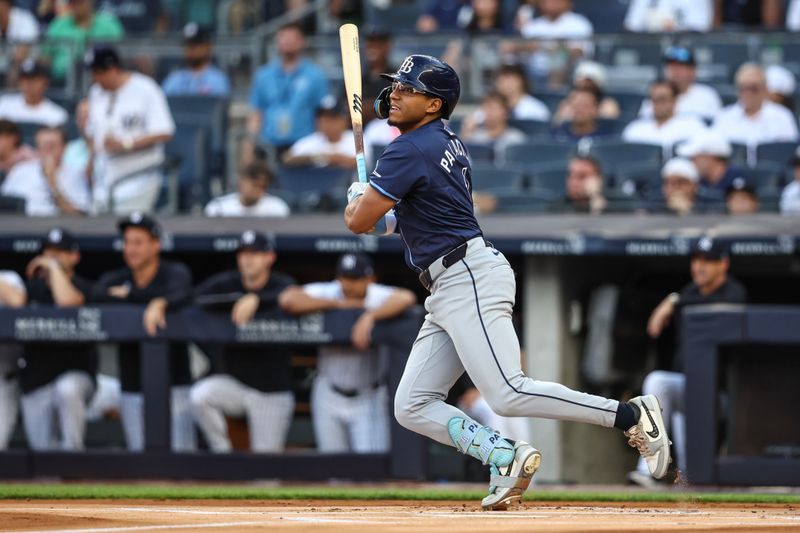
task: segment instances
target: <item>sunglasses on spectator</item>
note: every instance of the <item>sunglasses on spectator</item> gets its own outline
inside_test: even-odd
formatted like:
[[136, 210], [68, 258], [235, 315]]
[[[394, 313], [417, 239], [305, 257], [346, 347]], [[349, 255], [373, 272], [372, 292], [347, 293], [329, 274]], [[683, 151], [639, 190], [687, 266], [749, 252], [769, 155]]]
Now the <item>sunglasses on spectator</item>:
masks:
[[424, 95], [428, 94], [404, 83], [395, 81], [391, 86], [393, 92], [396, 92], [404, 96], [411, 96], [417, 94]]
[[763, 85], [757, 84], [741, 84], [737, 86], [737, 90], [741, 92], [761, 92], [763, 89]]

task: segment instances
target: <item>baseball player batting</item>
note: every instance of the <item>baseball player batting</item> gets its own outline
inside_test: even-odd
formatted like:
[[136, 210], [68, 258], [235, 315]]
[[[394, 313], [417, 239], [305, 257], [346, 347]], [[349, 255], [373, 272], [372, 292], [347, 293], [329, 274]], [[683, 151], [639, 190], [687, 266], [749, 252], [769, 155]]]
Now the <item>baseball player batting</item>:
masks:
[[520, 363], [520, 347], [512, 323], [512, 309], [515, 297], [515, 276], [505, 256], [484, 239], [473, 210], [470, 158], [464, 145], [442, 120], [449, 118], [460, 96], [460, 81], [453, 68], [433, 56], [415, 55], [407, 56], [396, 73], [381, 75], [392, 83], [381, 92], [375, 104], [376, 115], [398, 128], [402, 134], [385, 149], [367, 183], [352, 183], [344, 216], [347, 227], [354, 233], [369, 233], [386, 223], [386, 233], [399, 232], [406, 246], [405, 260], [431, 294], [425, 300], [426, 319], [414, 343], [394, 399], [395, 416], [401, 425], [474, 457], [490, 467], [489, 494], [481, 501], [484, 509], [503, 509], [520, 500], [541, 463], [541, 453], [525, 441], [514, 441], [473, 420], [444, 401], [451, 386], [465, 370], [493, 410], [500, 415], [572, 420], [621, 429], [646, 462], [653, 477], [664, 478], [670, 461], [670, 444], [657, 399], [651, 395], [634, 398], [627, 403], [574, 391], [560, 384], [540, 381], [524, 375]]

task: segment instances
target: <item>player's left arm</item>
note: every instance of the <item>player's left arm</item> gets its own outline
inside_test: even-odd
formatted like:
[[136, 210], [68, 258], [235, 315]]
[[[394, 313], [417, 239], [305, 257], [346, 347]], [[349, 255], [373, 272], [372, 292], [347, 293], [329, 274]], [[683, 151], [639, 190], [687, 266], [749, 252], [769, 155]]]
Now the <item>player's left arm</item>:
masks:
[[379, 193], [374, 187], [367, 185], [364, 189], [363, 194], [351, 200], [345, 209], [344, 216], [345, 224], [351, 232], [358, 234], [370, 232], [395, 205], [395, 201]]

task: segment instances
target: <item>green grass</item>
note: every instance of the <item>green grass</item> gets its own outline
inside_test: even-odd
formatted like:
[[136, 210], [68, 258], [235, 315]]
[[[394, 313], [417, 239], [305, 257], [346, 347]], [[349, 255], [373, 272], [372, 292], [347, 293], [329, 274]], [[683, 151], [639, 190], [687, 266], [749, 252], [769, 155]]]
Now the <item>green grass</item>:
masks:
[[[305, 499], [360, 500], [478, 501], [486, 494], [482, 491], [472, 491], [441, 489], [322, 487], [265, 487], [124, 485], [56, 484], [0, 484], [0, 499], [144, 499], [167, 500], [194, 499], [269, 500], [301, 500]], [[526, 495], [526, 501], [559, 502], [639, 502], [752, 503], [800, 504], [800, 495], [739, 493], [624, 492], [532, 491]]]

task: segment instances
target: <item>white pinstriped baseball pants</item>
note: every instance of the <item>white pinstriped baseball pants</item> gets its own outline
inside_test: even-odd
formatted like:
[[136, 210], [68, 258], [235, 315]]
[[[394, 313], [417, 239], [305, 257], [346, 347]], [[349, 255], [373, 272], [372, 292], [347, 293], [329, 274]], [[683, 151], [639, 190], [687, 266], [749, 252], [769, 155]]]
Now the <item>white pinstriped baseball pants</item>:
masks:
[[[171, 449], [175, 452], [184, 452], [195, 451], [197, 447], [196, 436], [192, 419], [189, 398], [191, 385], [171, 386]], [[144, 397], [142, 393], [127, 392], [123, 391], [120, 397], [120, 414], [128, 450], [136, 452], [144, 450]]]
[[395, 397], [395, 416], [401, 425], [444, 444], [453, 446], [447, 430], [448, 421], [454, 417], [470, 418], [457, 408], [444, 402], [449, 390], [465, 370], [493, 411], [502, 416], [536, 417], [585, 422], [608, 427], [614, 426], [618, 401], [574, 391], [558, 383], [538, 381], [526, 376], [521, 368], [519, 343], [512, 322], [516, 286], [513, 270], [500, 251], [481, 245], [468, 248], [466, 257], [446, 270], [434, 281], [431, 294], [424, 303], [428, 313], [411, 351]]
[[317, 447], [320, 452], [331, 453], [352, 451], [358, 453], [383, 453], [389, 450], [389, 430], [388, 391], [386, 386], [381, 386], [375, 389], [366, 391], [356, 397], [345, 397], [335, 391], [324, 376], [318, 376], [314, 382], [311, 394], [312, 417]]
[[[87, 406], [94, 392], [94, 385], [91, 377], [87, 372], [74, 370], [62, 373], [53, 381], [23, 395], [21, 399], [21, 407], [26, 437], [32, 450], [48, 450], [59, 449], [67, 451], [79, 451], [84, 449]], [[53, 432], [55, 424], [54, 413], [58, 418], [58, 426], [61, 438], [60, 446], [56, 444]]]
[[212, 451], [219, 453], [231, 452], [232, 448], [224, 416], [247, 416], [251, 451], [258, 453], [283, 451], [294, 411], [294, 396], [291, 391], [271, 392], [262, 392], [245, 385], [232, 376], [223, 374], [209, 376], [200, 380], [192, 387], [190, 397], [192, 413], [197, 424], [201, 429]]

